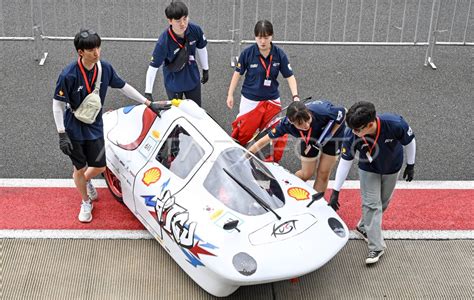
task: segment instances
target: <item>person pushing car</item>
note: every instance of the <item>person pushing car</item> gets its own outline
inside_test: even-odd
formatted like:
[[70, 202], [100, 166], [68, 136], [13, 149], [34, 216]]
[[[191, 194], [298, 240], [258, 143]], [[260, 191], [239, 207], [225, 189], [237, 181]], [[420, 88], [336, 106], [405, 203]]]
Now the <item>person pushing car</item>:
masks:
[[148, 100], [135, 89], [120, 78], [110, 63], [100, 60], [101, 48], [101, 39], [97, 33], [92, 30], [83, 29], [75, 35], [74, 44], [79, 58], [64, 68], [58, 78], [53, 99], [53, 111], [54, 119], [59, 136], [59, 144], [61, 151], [71, 159], [73, 166], [73, 179], [82, 199], [80, 212], [78, 218], [80, 222], [92, 222], [93, 201], [98, 197], [97, 192], [90, 180], [104, 171], [106, 166], [103, 130], [102, 110], [108, 87], [119, 89], [124, 95], [140, 103], [145, 104], [158, 114], [160, 110], [168, 109], [170, 105], [159, 102], [152, 102]]

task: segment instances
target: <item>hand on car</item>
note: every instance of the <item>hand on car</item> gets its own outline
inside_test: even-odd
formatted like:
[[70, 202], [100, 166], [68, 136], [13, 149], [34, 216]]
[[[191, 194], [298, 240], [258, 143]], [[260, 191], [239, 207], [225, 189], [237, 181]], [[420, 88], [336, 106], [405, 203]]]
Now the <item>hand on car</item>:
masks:
[[167, 101], [152, 101], [149, 106], [152, 111], [159, 115], [160, 112], [171, 108], [171, 103], [170, 103]]
[[330, 198], [328, 205], [330, 206], [336, 211], [338, 210], [340, 205], [339, 204], [338, 198], [339, 196], [339, 191], [333, 190], [333, 191]]

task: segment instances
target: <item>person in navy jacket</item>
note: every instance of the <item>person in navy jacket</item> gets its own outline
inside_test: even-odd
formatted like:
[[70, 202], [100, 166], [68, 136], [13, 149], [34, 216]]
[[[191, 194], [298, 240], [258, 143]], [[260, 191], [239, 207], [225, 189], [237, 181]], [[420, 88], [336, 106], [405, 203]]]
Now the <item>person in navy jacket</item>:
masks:
[[[294, 100], [299, 101], [297, 87], [297, 83], [287, 56], [284, 51], [272, 43], [273, 33], [273, 26], [271, 22], [267, 20], [261, 20], [256, 23], [254, 30], [256, 43], [242, 51], [230, 84], [227, 97], [227, 106], [231, 109], [234, 104], [234, 92], [238, 84], [240, 77], [245, 74], [245, 79], [242, 86], [239, 113], [232, 125], [232, 137], [244, 146], [251, 140], [254, 134], [258, 129], [262, 130], [281, 110], [278, 76], [280, 72], [287, 80]], [[277, 162], [281, 159], [286, 142], [286, 135], [282, 138], [275, 140], [273, 157], [266, 158]]]
[[345, 115], [346, 111], [344, 107], [336, 106], [326, 100], [319, 100], [305, 104], [299, 101], [292, 102], [287, 109], [286, 117], [279, 122], [268, 134], [259, 140], [249, 148], [249, 152], [256, 153], [272, 140], [288, 134], [301, 139], [300, 148], [301, 169], [296, 172], [297, 176], [305, 181], [309, 180], [313, 175], [317, 175], [313, 187], [318, 192], [326, 192], [330, 174], [337, 161], [339, 155], [345, 128]]
[[362, 200], [362, 217], [356, 228], [356, 232], [364, 238], [368, 243], [369, 252], [366, 258], [366, 265], [376, 263], [383, 254], [386, 247], [382, 234], [382, 213], [387, 209], [395, 187], [400, 170], [403, 164], [403, 147], [406, 151], [406, 166], [403, 173], [403, 178], [407, 181], [413, 181], [416, 149], [416, 145], [414, 133], [403, 117], [395, 114], [386, 113], [377, 115], [374, 104], [362, 101], [353, 105], [346, 114], [347, 126], [353, 130], [346, 133], [342, 148], [341, 159], [336, 172], [335, 185], [328, 204], [336, 211], [339, 207], [339, 192], [348, 174], [356, 153], [359, 153], [358, 160], [361, 196]]
[[[172, 1], [165, 10], [166, 17], [170, 26], [161, 34], [155, 46], [151, 60], [146, 75], [146, 80], [145, 95], [148, 99], [153, 100], [152, 93], [157, 71], [159, 67], [163, 65], [163, 72], [164, 84], [168, 99], [182, 98], [191, 99], [201, 106], [201, 83], [205, 84], [209, 78], [208, 52], [206, 47], [207, 41], [202, 29], [196, 24], [189, 22], [188, 9], [184, 3], [179, 1]], [[196, 60], [197, 56], [203, 70], [201, 80]]]
[[100, 60], [101, 70], [102, 75], [98, 78], [98, 66], [101, 49], [101, 40], [98, 34], [91, 30], [84, 29], [75, 35], [74, 44], [79, 58], [64, 68], [58, 78], [53, 99], [53, 111], [55, 123], [59, 134], [59, 143], [61, 151], [70, 157], [73, 165], [73, 179], [82, 199], [81, 209], [78, 217], [81, 222], [92, 222], [92, 212], [93, 206], [91, 201], [97, 199], [97, 193], [90, 180], [104, 171], [106, 164], [103, 130], [102, 110], [100, 110], [93, 124], [84, 123], [75, 117], [73, 111], [77, 109], [88, 95], [96, 88], [96, 83], [100, 82], [99, 96], [103, 107], [108, 87], [119, 89], [126, 96], [148, 106], [156, 112], [169, 107], [156, 102], [150, 102], [135, 89], [118, 76], [115, 70], [108, 62]]

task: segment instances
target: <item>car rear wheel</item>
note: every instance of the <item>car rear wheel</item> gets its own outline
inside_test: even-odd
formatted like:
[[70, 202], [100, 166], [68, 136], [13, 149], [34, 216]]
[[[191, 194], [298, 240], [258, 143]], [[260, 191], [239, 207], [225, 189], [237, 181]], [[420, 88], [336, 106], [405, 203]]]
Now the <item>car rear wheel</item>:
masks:
[[123, 203], [123, 199], [121, 185], [120, 180], [113, 173], [109, 168], [106, 168], [104, 175], [105, 180], [108, 187], [113, 196], [120, 202]]

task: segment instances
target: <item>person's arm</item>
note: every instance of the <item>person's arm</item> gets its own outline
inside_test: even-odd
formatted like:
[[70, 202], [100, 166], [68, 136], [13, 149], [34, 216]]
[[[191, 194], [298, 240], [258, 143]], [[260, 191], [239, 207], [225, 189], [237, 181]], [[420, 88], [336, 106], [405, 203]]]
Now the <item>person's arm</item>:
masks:
[[264, 147], [271, 141], [271, 139], [268, 134], [267, 134], [252, 145], [248, 150], [250, 152], [254, 154], [261, 150]]
[[154, 83], [158, 69], [150, 65], [148, 68], [146, 75], [146, 82], [145, 93], [151, 95], [153, 90]]
[[65, 154], [70, 156], [73, 150], [73, 146], [71, 141], [65, 129], [64, 122], [64, 114], [66, 103], [55, 99], [53, 99], [53, 114], [59, 137], [59, 146], [61, 151]]
[[337, 168], [335, 180], [335, 184], [333, 188], [333, 190], [338, 191], [342, 188], [344, 182], [347, 177], [352, 165], [353, 160], [348, 160], [341, 158]]
[[234, 99], [233, 95], [237, 86], [241, 76], [239, 72], [237, 71], [235, 71], [232, 77], [231, 82], [229, 86], [227, 98], [227, 105], [230, 110], [233, 107], [234, 103]]
[[58, 133], [63, 133], [65, 132], [64, 119], [64, 113], [66, 105], [66, 103], [65, 102], [54, 99], [53, 100], [53, 104], [52, 106], [54, 119]]
[[204, 84], [208, 82], [209, 78], [209, 72], [208, 55], [207, 48], [205, 47], [200, 49], [198, 48], [196, 48], [196, 53], [199, 61], [200, 61], [202, 69], [202, 74], [201, 83]]
[[137, 90], [127, 83], [126, 83], [124, 87], [118, 90], [122, 93], [129, 98], [134, 100], [142, 104], [144, 104], [147, 106], [149, 106], [151, 102], [151, 101], [147, 99], [137, 91]]
[[404, 146], [405, 150], [406, 150], [407, 160], [407, 164], [403, 174], [403, 179], [405, 179], [409, 182], [413, 180], [414, 176], [414, 169], [416, 153], [416, 142], [414, 137], [411, 142], [408, 145]]
[[196, 48], [196, 51], [197, 57], [200, 63], [203, 70], [209, 70], [208, 55], [207, 47], [201, 48], [203, 49]]
[[349, 172], [352, 165], [352, 160], [348, 160], [341, 158], [336, 172], [335, 184], [328, 204], [330, 206], [336, 211], [339, 209], [339, 192]]
[[297, 83], [294, 75], [291, 76], [287, 78], [287, 79], [290, 90], [292, 95], [293, 101], [299, 101], [300, 99], [298, 94]]

